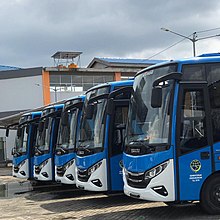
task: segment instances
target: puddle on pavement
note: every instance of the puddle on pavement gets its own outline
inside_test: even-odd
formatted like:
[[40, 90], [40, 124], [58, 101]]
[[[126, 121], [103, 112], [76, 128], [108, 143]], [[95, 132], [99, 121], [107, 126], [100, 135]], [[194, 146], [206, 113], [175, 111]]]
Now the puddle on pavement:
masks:
[[10, 183], [0, 184], [0, 199], [5, 198], [12, 198], [21, 194], [28, 192], [33, 191], [33, 187], [30, 182], [26, 181], [27, 182], [14, 182]]

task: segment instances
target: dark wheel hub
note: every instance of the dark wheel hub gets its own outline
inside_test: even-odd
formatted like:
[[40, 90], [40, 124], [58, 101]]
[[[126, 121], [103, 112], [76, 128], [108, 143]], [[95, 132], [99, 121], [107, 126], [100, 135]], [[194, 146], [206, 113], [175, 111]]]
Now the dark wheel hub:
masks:
[[213, 187], [213, 192], [211, 198], [211, 202], [212, 200], [213, 204], [219, 207], [220, 207], [220, 184], [218, 185]]

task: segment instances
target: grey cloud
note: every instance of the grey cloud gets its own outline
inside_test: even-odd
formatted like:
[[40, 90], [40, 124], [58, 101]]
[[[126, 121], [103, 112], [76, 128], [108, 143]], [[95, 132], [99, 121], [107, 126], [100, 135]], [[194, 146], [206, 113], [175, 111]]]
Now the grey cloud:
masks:
[[[90, 60], [95, 56], [110, 56], [123, 57], [145, 51], [157, 52], [165, 48], [175, 42], [181, 39], [177, 36], [160, 31], [160, 27], [166, 27], [183, 34], [188, 35], [198, 30], [203, 30], [218, 27], [219, 23], [218, 19], [219, 15], [219, 1], [215, 0], [211, 1], [199, 0], [191, 1], [187, 0], [183, 1], [159, 0], [155, 1], [145, 0], [134, 1], [130, 0], [117, 1], [119, 0], [83, 0], [85, 1], [71, 0], [55, 1], [51, 0], [37, 1], [31, 0], [17, 0], [13, 1], [0, 2], [0, 19], [1, 29], [0, 54], [1, 64], [8, 65], [25, 66], [47, 66], [52, 64], [51, 55], [58, 50], [70, 50], [83, 51], [82, 59], [83, 65], [87, 65]], [[185, 41], [182, 44], [189, 48], [189, 42]], [[179, 52], [174, 48], [172, 51], [173, 56]], [[218, 33], [218, 31], [212, 32], [206, 34]], [[146, 52], [146, 56], [151, 55]]]

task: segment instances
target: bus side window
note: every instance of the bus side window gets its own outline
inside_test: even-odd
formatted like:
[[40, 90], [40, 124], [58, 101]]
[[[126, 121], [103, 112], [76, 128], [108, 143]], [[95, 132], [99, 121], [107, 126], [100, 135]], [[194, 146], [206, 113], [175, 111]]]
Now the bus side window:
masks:
[[180, 150], [181, 154], [183, 154], [197, 149], [207, 145], [207, 140], [206, 129], [205, 120], [204, 99], [203, 91], [201, 90], [185, 90], [184, 92], [182, 105], [181, 108], [181, 121], [180, 142]]
[[212, 123], [213, 137], [214, 143], [219, 142], [220, 140], [220, 81], [218, 81], [210, 85], [209, 86], [210, 103], [211, 111], [211, 119]]
[[114, 132], [113, 137], [113, 155], [114, 155], [118, 154], [122, 152], [122, 146], [125, 135], [125, 128], [127, 120], [128, 112], [128, 106], [125, 107], [119, 106], [115, 109], [114, 127], [113, 132]]

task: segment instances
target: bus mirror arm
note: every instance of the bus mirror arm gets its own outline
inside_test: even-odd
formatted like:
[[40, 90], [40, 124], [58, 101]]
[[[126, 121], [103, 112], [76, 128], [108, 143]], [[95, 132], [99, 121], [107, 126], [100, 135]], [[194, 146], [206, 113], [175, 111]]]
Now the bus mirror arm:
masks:
[[174, 72], [170, 73], [164, 76], [160, 77], [157, 78], [153, 83], [153, 87], [155, 87], [159, 85], [159, 84], [168, 80], [172, 80], [179, 81], [182, 79], [182, 73], [178, 72]]
[[5, 136], [8, 137], [9, 137], [9, 127], [6, 128], [6, 132]]
[[159, 84], [165, 84], [166, 81], [171, 80], [180, 81], [182, 78], [182, 73], [178, 72], [173, 72], [158, 78], [153, 82], [153, 87], [151, 97], [151, 104], [152, 108], [160, 108], [162, 105], [162, 86]]

